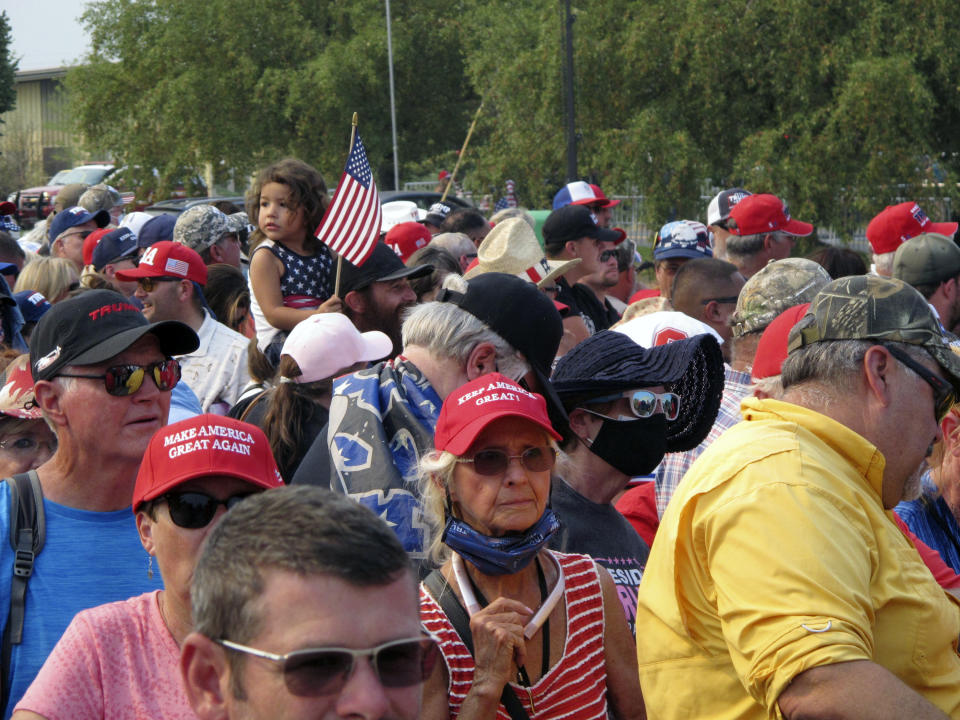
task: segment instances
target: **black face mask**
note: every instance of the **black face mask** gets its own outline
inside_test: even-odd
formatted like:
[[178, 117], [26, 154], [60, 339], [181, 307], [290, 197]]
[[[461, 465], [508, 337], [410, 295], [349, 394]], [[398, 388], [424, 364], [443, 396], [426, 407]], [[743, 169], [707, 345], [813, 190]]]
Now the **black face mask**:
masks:
[[649, 417], [627, 420], [603, 419], [601, 429], [588, 448], [596, 455], [624, 474], [631, 477], [646, 475], [653, 471], [661, 461], [666, 451], [666, 417], [661, 413], [657, 413]]

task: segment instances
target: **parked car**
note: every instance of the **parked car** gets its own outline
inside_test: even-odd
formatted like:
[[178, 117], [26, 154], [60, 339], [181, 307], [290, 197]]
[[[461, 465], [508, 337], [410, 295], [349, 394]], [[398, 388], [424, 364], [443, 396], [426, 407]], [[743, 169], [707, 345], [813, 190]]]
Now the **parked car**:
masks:
[[188, 209], [197, 205], [212, 204], [224, 201], [230, 202], [242, 209], [245, 209], [245, 201], [243, 196], [229, 196], [175, 197], [155, 203], [144, 208], [143, 211], [153, 215], [168, 214], [178, 215]]
[[92, 185], [104, 182], [116, 169], [115, 164], [104, 162], [96, 162], [57, 172], [46, 185], [22, 189], [9, 198], [17, 205], [17, 217], [21, 227], [29, 227], [48, 216], [51, 211], [55, 197], [63, 186], [72, 183], [83, 183]]
[[[414, 191], [382, 191], [380, 194], [381, 203], [404, 200], [415, 202], [420, 209], [427, 210], [435, 203], [440, 201], [442, 197], [442, 193], [436, 192]], [[464, 208], [473, 208], [474, 206], [466, 200], [450, 194], [447, 197], [445, 202]]]

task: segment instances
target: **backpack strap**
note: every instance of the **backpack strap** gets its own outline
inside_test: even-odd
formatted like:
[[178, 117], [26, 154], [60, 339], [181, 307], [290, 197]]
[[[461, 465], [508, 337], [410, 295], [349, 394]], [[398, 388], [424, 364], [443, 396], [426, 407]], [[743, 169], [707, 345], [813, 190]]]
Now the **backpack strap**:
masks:
[[45, 542], [45, 519], [43, 503], [43, 494], [36, 471], [32, 470], [5, 479], [10, 489], [9, 542], [14, 551], [13, 573], [11, 583], [10, 607], [3, 633], [0, 651], [0, 712], [5, 710], [9, 699], [10, 683], [9, 677], [11, 662], [12, 646], [22, 642], [27, 584], [32, 573], [36, 555], [40, 552]]
[[[438, 603], [451, 623], [472, 656], [474, 655], [472, 636], [469, 623], [469, 616], [454, 592], [450, 589], [446, 579], [438, 569], [434, 569], [424, 580], [424, 584]], [[513, 720], [529, 720], [529, 716], [520, 702], [515, 692], [508, 683], [504, 687], [501, 697], [501, 703]]]

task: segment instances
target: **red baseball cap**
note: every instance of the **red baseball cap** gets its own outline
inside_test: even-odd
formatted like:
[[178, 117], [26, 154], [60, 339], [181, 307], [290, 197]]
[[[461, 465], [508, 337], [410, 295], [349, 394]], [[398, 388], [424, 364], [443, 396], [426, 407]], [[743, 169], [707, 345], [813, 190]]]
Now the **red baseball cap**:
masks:
[[728, 229], [735, 235], [742, 236], [780, 231], [795, 236], [805, 236], [811, 234], [814, 228], [812, 224], [801, 222], [791, 218], [784, 202], [773, 194], [754, 194], [741, 199], [730, 211], [731, 222]]
[[628, 300], [628, 305], [648, 298], [659, 297], [660, 293], [659, 289], [651, 288], [639, 290], [632, 295]]
[[495, 420], [504, 417], [521, 417], [541, 427], [558, 442], [562, 437], [552, 428], [543, 396], [526, 390], [510, 379], [498, 373], [491, 373], [482, 376], [456, 389], [444, 400], [435, 430], [434, 445], [437, 450], [446, 451], [459, 456], [467, 451], [482, 431]]
[[114, 228], [105, 227], [96, 230], [90, 233], [84, 240], [82, 248], [82, 258], [85, 266], [93, 264], [93, 252], [97, 245], [104, 236], [112, 231]]
[[958, 228], [958, 223], [953, 222], [933, 223], [916, 202], [909, 201], [887, 207], [871, 220], [866, 229], [866, 236], [875, 254], [892, 253], [905, 241], [920, 234], [927, 233], [935, 233], [950, 237], [954, 235]]
[[576, 200], [572, 200], [570, 204], [579, 205], [597, 205], [604, 208], [613, 207], [620, 203], [620, 200], [614, 200], [607, 198], [601, 188], [597, 184], [588, 183], [589, 187], [593, 192], [593, 197], [582, 197]]
[[401, 259], [405, 263], [413, 253], [427, 245], [432, 237], [430, 232], [421, 222], [404, 222], [393, 226], [386, 234], [384, 242], [391, 247]]
[[159, 241], [145, 250], [139, 261], [138, 267], [127, 270], [117, 271], [116, 276], [123, 281], [134, 281], [146, 277], [178, 277], [196, 282], [201, 285], [205, 285], [207, 278], [207, 268], [199, 254], [183, 244], [170, 241]]
[[3, 384], [0, 390], [0, 414], [20, 419], [33, 420], [42, 419], [42, 412], [35, 402], [34, 387], [34, 381], [30, 370], [29, 355], [23, 354], [14, 359], [6, 368], [3, 374]]
[[781, 367], [788, 354], [788, 336], [791, 330], [807, 312], [811, 303], [805, 303], [787, 309], [771, 321], [762, 334], [757, 346], [756, 354], [751, 372], [752, 379], [757, 380], [781, 374]]
[[267, 489], [281, 487], [283, 483], [266, 436], [259, 427], [228, 417], [204, 413], [164, 427], [151, 438], [136, 479], [132, 503], [134, 512], [144, 502], [157, 498], [175, 487], [193, 479], [214, 475], [234, 477], [248, 482], [255, 487]]

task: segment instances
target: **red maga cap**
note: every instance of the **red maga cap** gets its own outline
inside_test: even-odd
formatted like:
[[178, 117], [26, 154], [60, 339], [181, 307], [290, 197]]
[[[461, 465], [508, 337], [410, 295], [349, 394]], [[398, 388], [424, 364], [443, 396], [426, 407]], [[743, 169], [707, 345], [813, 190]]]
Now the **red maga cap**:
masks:
[[246, 481], [259, 488], [269, 489], [282, 486], [282, 480], [266, 437], [261, 428], [232, 418], [211, 414], [203, 414], [166, 426], [154, 434], [145, 453], [137, 476], [133, 497], [134, 512], [144, 502], [157, 498], [177, 486], [193, 479], [209, 476], [227, 476]]
[[159, 241], [145, 250], [139, 261], [138, 267], [127, 270], [117, 271], [116, 276], [123, 281], [134, 281], [146, 277], [178, 277], [196, 282], [201, 285], [205, 285], [207, 278], [207, 268], [199, 254], [183, 244], [170, 241]]
[[432, 237], [430, 232], [421, 222], [404, 222], [393, 226], [386, 234], [384, 242], [392, 248], [405, 264], [413, 253], [427, 245]]
[[788, 336], [791, 330], [806, 313], [811, 303], [805, 303], [787, 309], [771, 321], [762, 334], [758, 343], [755, 357], [751, 372], [752, 379], [757, 380], [781, 374], [781, 367], [788, 354]]
[[958, 228], [958, 223], [952, 222], [933, 223], [916, 202], [909, 201], [887, 207], [872, 219], [866, 228], [866, 236], [875, 254], [883, 254], [895, 251], [902, 243], [911, 238], [924, 233], [935, 233], [950, 237], [954, 235]]
[[93, 253], [96, 247], [102, 238], [115, 228], [104, 227], [91, 232], [84, 240], [82, 248], [82, 258], [85, 266], [93, 264]]
[[482, 431], [495, 420], [504, 417], [518, 417], [526, 419], [542, 428], [558, 442], [562, 437], [554, 430], [550, 422], [544, 398], [523, 388], [512, 380], [498, 373], [491, 373], [482, 376], [454, 390], [444, 401], [435, 430], [434, 443], [436, 449], [459, 456], [467, 451]]
[[781, 231], [794, 236], [805, 236], [813, 233], [813, 225], [792, 219], [787, 211], [785, 203], [773, 194], [754, 194], [741, 199], [730, 211], [730, 217], [736, 224], [727, 228], [736, 235], [741, 236]]

